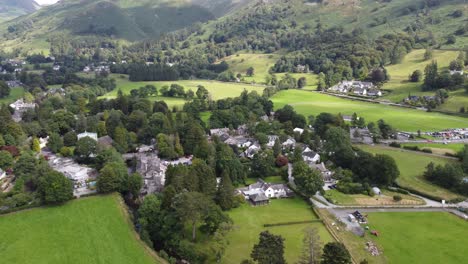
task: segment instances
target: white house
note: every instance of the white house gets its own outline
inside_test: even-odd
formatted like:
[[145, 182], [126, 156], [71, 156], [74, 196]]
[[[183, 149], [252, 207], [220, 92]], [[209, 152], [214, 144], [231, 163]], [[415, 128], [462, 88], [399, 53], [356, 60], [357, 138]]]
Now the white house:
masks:
[[295, 139], [290, 137], [291, 138], [289, 138], [281, 145], [285, 148], [294, 148], [296, 143], [296, 140]]
[[456, 74], [463, 75], [464, 73], [464, 71], [463, 70], [457, 71], [459, 70], [450, 70], [450, 75], [455, 75]]
[[4, 171], [0, 168], [0, 180], [4, 179], [6, 176], [6, 172]]
[[267, 145], [266, 143], [267, 147], [272, 148], [274, 145], [277, 139], [279, 139], [279, 137], [275, 135], [269, 135], [268, 137], [268, 141]]
[[98, 137], [97, 133], [87, 132], [86, 131], [83, 133], [81, 133], [77, 135], [78, 140], [82, 139], [83, 138], [88, 137], [96, 141], [96, 142], [98, 141]]
[[260, 151], [261, 147], [257, 144], [253, 144], [245, 150], [242, 154], [244, 156], [251, 159], [253, 158], [255, 154], [256, 154]]
[[60, 65], [54, 65], [53, 68], [54, 71], [59, 71], [61, 67]]
[[306, 162], [308, 162], [315, 163], [320, 162], [320, 155], [317, 153], [313, 151], [309, 148], [306, 148], [302, 153], [303, 160]]
[[247, 187], [241, 188], [236, 191], [243, 195], [246, 200], [250, 200], [254, 205], [258, 205], [257, 202], [260, 202], [260, 204], [265, 204], [264, 199], [257, 201], [257, 197], [265, 197], [269, 199], [274, 198], [284, 198], [293, 196], [294, 193], [288, 188], [286, 184], [273, 184], [264, 182], [261, 178], [254, 184], [252, 184]]
[[293, 132], [297, 133], [296, 132], [302, 135], [304, 131], [304, 129], [300, 128], [295, 128], [294, 127]]

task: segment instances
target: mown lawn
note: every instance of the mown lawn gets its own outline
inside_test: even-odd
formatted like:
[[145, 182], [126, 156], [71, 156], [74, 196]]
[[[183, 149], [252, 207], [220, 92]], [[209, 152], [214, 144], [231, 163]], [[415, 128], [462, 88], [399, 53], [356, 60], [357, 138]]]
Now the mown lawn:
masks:
[[399, 149], [395, 149], [387, 147], [360, 145], [358, 147], [370, 153], [379, 154], [385, 154], [394, 158], [400, 171], [400, 176], [398, 177], [397, 182], [401, 187], [415, 189], [423, 193], [434, 196], [440, 197], [447, 200], [453, 199], [460, 196], [450, 191], [442, 188], [427, 181], [423, 178], [423, 174], [427, 165], [431, 162], [438, 164], [444, 164], [448, 162], [457, 162], [455, 160], [433, 156], [418, 152], [406, 151]]
[[303, 230], [307, 227], [313, 227], [318, 229], [322, 242], [325, 243], [332, 241], [332, 237], [328, 232], [323, 224], [319, 222], [316, 223], [271, 227], [266, 228], [262, 225], [276, 223], [296, 221], [304, 221], [317, 219], [316, 215], [311, 210], [309, 205], [299, 198], [293, 198], [291, 199], [272, 200], [270, 204], [266, 206], [255, 207], [245, 204], [238, 208], [231, 210], [229, 214], [234, 223], [234, 230], [228, 234], [229, 245], [223, 258], [222, 263], [235, 264], [239, 264], [242, 260], [250, 258], [250, 254], [253, 248], [254, 244], [258, 243], [259, 234], [263, 231], [268, 230], [273, 233], [282, 236], [285, 240], [285, 256], [288, 263], [296, 263], [301, 252], [302, 244]]
[[139, 241], [131, 223], [128, 219], [125, 210], [121, 205], [120, 197], [116, 195], [84, 198], [70, 202], [62, 206], [34, 209], [6, 215], [0, 217], [0, 255], [2, 264], [20, 264], [24, 263], [47, 264], [61, 264], [65, 263], [74, 264], [110, 263], [117, 264], [137, 263], [141, 264], [158, 263], [149, 250]]
[[0, 99], [0, 104], [6, 103], [4, 104], [9, 104], [24, 96], [24, 88], [20, 87], [18, 87], [16, 88], [11, 89], [10, 94], [9, 96], [4, 98]]
[[391, 77], [390, 81], [383, 86], [383, 89], [387, 89], [392, 91], [383, 98], [396, 102], [400, 102], [410, 94], [413, 95], [433, 95], [435, 92], [422, 92], [421, 88], [422, 82], [414, 83], [408, 81], [408, 76], [412, 74], [416, 69], [424, 72], [425, 66], [436, 60], [440, 71], [441, 70], [448, 67], [451, 61], [456, 59], [458, 55], [458, 51], [437, 50], [433, 50], [433, 59], [428, 60], [424, 60], [425, 49], [420, 49], [418, 50], [414, 50], [407, 55], [405, 57], [401, 64], [391, 65], [386, 68]]
[[[124, 75], [114, 74], [111, 76], [116, 80], [117, 88], [101, 97], [103, 98], [115, 98], [120, 89], [125, 94], [129, 94], [131, 90], [150, 84], [154, 85], [159, 89], [165, 85], [178, 84], [184, 87], [186, 91], [191, 90], [195, 92], [197, 91], [199, 85], [203, 86], [207, 89], [214, 100], [238, 96], [245, 90], [252, 91], [256, 91], [260, 94], [262, 94], [264, 87], [245, 84], [233, 83], [205, 80], [191, 80], [169, 81], [147, 82], [132, 82], [128, 80], [128, 76]], [[149, 100], [164, 100], [170, 106], [179, 106], [184, 104], [187, 100], [180, 98], [170, 98], [158, 96], [154, 97], [150, 97]]]
[[457, 128], [466, 127], [467, 123], [467, 119], [462, 117], [452, 116], [432, 112], [430, 113], [424, 111], [371, 103], [349, 100], [315, 92], [296, 90], [285, 90], [278, 93], [272, 97], [276, 109], [280, 108], [287, 104], [292, 106], [301, 114], [306, 116], [311, 115], [317, 115], [323, 112], [327, 112], [335, 114], [351, 115], [355, 112], [360, 116], [364, 117], [367, 122], [383, 119], [397, 129], [404, 131], [433, 131], [450, 128]]
[[393, 212], [389, 213], [370, 213], [368, 218], [369, 222], [370, 230], [377, 230], [380, 236], [373, 238], [383, 250], [384, 254], [388, 260], [388, 263], [416, 263], [437, 264], [442, 263], [451, 264], [466, 263], [466, 247], [468, 244], [468, 223], [452, 214], [440, 212]]

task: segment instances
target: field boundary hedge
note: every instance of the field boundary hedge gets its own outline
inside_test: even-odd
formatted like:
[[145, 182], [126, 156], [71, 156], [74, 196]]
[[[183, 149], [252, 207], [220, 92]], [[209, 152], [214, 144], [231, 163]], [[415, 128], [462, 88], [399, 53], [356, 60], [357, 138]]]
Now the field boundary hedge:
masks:
[[323, 220], [321, 219], [314, 219], [314, 220], [296, 221], [288, 222], [284, 222], [269, 224], [265, 224], [262, 226], [267, 227], [283, 226], [296, 225], [301, 224], [316, 223], [318, 222], [323, 223]]

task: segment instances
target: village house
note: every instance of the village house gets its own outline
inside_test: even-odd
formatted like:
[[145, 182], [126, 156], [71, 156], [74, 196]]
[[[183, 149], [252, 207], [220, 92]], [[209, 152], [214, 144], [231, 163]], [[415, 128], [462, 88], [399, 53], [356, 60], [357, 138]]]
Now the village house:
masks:
[[12, 116], [13, 120], [16, 122], [20, 122], [22, 119], [22, 115], [26, 112], [31, 109], [34, 110], [36, 106], [36, 104], [35, 103], [31, 103], [25, 102], [23, 98], [22, 98], [9, 105], [13, 110], [14, 108], [14, 113]]
[[5, 82], [9, 88], [15, 88], [23, 86], [23, 85], [20, 81], [14, 80], [12, 81], [7, 81]]
[[279, 137], [275, 135], [269, 135], [268, 138], [268, 143], [266, 145], [267, 147], [272, 148], [274, 145], [277, 139], [278, 141]]
[[89, 66], [85, 66], [83, 69], [83, 72], [88, 73], [92, 70], [91, 69]]
[[0, 168], [0, 181], [5, 178], [6, 178], [6, 172]]
[[450, 75], [455, 75], [456, 74], [463, 75], [464, 73], [464, 71], [462, 70], [450, 70]]
[[309, 148], [307, 147], [302, 153], [303, 160], [308, 163], [315, 163], [320, 162], [320, 155], [317, 153], [313, 151]]
[[283, 148], [286, 149], [294, 149], [294, 148], [296, 144], [296, 140], [294, 138], [290, 137], [286, 140], [286, 141], [282, 143]]
[[334, 183], [334, 179], [332, 178], [333, 172], [326, 168], [325, 164], [322, 162], [317, 164], [313, 163], [309, 163], [309, 167], [313, 169], [314, 170], [318, 171], [321, 175], [325, 183], [329, 184], [330, 183]]
[[294, 133], [298, 133], [302, 135], [304, 131], [304, 129], [300, 128], [294, 128], [293, 131]]
[[228, 135], [229, 135], [230, 129], [228, 128], [219, 128], [217, 129], [210, 129], [210, 135], [212, 136], [216, 136], [220, 137], [227, 134]]
[[74, 195], [78, 196], [95, 192], [92, 185], [89, 184], [96, 180], [98, 174], [96, 170], [76, 163], [73, 159], [60, 157], [52, 154], [47, 154], [46, 157], [51, 168], [57, 171], [62, 173], [69, 179], [73, 181], [74, 191]]
[[382, 92], [380, 90], [376, 89], [371, 89], [367, 91], [367, 96], [375, 97], [379, 97], [382, 96]]
[[340, 93], [351, 93], [358, 95], [363, 95], [365, 96], [369, 94], [367, 93], [371, 90], [373, 95], [369, 95], [372, 96], [381, 96], [382, 94], [379, 90], [375, 88], [374, 84], [372, 82], [350, 81], [343, 81], [327, 90]]
[[248, 148], [242, 153], [241, 152], [241, 157], [246, 157], [252, 159], [255, 155], [256, 154], [261, 150], [261, 146], [258, 144], [254, 144]]
[[88, 137], [96, 141], [96, 142], [98, 141], [98, 137], [97, 133], [89, 132], [84, 131], [86, 132], [82, 133], [81, 133], [77, 135], [77, 139], [79, 140], [83, 138]]
[[252, 184], [247, 187], [237, 189], [238, 193], [244, 196], [245, 199], [249, 201], [255, 206], [269, 204], [269, 199], [276, 198], [286, 198], [291, 197], [294, 195], [293, 191], [288, 188], [286, 184], [275, 184], [267, 183], [260, 178], [256, 183]]
[[231, 146], [236, 146], [240, 148], [247, 148], [254, 144], [254, 140], [247, 138], [243, 136], [238, 136], [234, 137], [230, 137], [223, 143], [225, 143]]

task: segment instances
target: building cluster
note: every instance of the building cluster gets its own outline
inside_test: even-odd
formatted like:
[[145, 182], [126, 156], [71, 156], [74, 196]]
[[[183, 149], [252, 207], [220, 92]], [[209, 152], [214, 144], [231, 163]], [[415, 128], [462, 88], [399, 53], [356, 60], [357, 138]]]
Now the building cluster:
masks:
[[165, 184], [167, 168], [171, 165], [191, 165], [193, 157], [191, 156], [185, 157], [175, 160], [168, 161], [160, 159], [157, 152], [152, 146], [143, 146], [139, 148], [137, 153], [132, 153], [123, 155], [124, 159], [129, 160], [136, 160], [135, 172], [139, 173], [143, 179], [143, 186], [141, 190], [141, 194], [144, 195], [160, 192], [163, 190]]
[[69, 179], [73, 182], [74, 190], [74, 195], [78, 197], [84, 195], [90, 194], [96, 192], [96, 180], [98, 173], [96, 170], [86, 166], [78, 164], [77, 162], [70, 158], [59, 157], [51, 153], [47, 153], [45, 156], [51, 168], [57, 171], [62, 173]]
[[252, 204], [252, 205], [257, 206], [269, 204], [270, 199], [274, 199], [287, 198], [294, 196], [294, 192], [285, 184], [277, 184], [267, 183], [260, 178], [256, 183], [252, 184], [247, 187], [237, 189], [237, 193], [244, 196], [244, 198]]
[[346, 94], [350, 94], [363, 96], [374, 97], [378, 97], [382, 96], [382, 92], [371, 82], [353, 81], [343, 81], [338, 84], [334, 86], [329, 88], [328, 91], [337, 93]]
[[27, 102], [23, 99], [22, 98], [9, 105], [14, 111], [14, 113], [12, 116], [13, 120], [16, 122], [20, 122], [22, 119], [23, 114], [29, 110], [34, 110], [36, 106], [36, 104]]
[[84, 73], [88, 73], [92, 72], [99, 73], [110, 73], [110, 66], [106, 64], [108, 63], [103, 63], [100, 65], [95, 66], [93, 65], [89, 65], [84, 67], [83, 70]]

